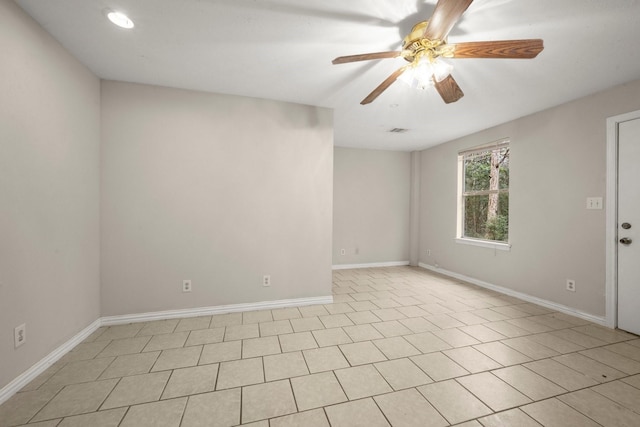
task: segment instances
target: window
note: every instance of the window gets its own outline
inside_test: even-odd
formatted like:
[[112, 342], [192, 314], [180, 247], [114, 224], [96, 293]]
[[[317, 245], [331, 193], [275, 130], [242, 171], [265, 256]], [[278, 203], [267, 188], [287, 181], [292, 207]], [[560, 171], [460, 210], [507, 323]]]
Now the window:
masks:
[[496, 142], [460, 152], [458, 159], [459, 170], [458, 228], [457, 238], [465, 243], [472, 243], [476, 242], [483, 246], [504, 246], [508, 249], [509, 228], [509, 139], [504, 139]]

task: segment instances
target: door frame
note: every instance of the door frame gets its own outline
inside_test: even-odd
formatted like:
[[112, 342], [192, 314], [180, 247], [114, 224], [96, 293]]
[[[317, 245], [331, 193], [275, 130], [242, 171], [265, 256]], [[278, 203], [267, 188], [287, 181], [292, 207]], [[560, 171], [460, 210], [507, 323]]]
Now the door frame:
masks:
[[606, 311], [605, 321], [607, 326], [613, 328], [617, 327], [617, 313], [618, 309], [617, 292], [618, 285], [617, 280], [617, 242], [618, 172], [618, 124], [640, 118], [640, 110], [635, 111], [607, 118], [606, 123], [606, 217], [606, 252], [605, 285]]

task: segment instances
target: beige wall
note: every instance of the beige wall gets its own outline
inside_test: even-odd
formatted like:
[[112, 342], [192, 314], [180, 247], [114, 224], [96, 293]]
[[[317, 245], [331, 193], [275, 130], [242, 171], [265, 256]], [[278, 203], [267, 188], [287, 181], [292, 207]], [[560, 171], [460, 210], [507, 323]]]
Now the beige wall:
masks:
[[[586, 198], [590, 196], [605, 197], [606, 117], [640, 109], [640, 81], [636, 81], [529, 116], [423, 151], [422, 156], [420, 250], [421, 262], [474, 278], [568, 306], [583, 312], [598, 316], [605, 316], [605, 210], [586, 210]], [[510, 229], [511, 252], [505, 252], [455, 243], [456, 213], [457, 151], [505, 137], [511, 138]], [[565, 279], [576, 279], [577, 292], [573, 293], [565, 291]], [[430, 248], [431, 256], [425, 254]]]
[[[0, 242], [0, 388], [97, 319], [99, 315], [99, 185], [100, 88], [98, 79], [71, 56], [16, 5], [10, 1], [0, 1]], [[13, 328], [23, 323], [27, 325], [27, 342], [17, 350], [13, 345]]]
[[[409, 261], [410, 182], [411, 156], [410, 152], [402, 152], [341, 148], [336, 147], [334, 158], [333, 262], [334, 265]], [[341, 255], [341, 249], [345, 249], [345, 255]]]
[[[102, 196], [101, 248], [102, 316], [331, 295], [331, 249], [333, 136], [331, 110], [264, 100], [218, 95], [125, 83], [102, 82]], [[182, 279], [193, 280], [193, 293], [181, 293]], [[262, 287], [262, 277], [271, 274], [272, 287]]]

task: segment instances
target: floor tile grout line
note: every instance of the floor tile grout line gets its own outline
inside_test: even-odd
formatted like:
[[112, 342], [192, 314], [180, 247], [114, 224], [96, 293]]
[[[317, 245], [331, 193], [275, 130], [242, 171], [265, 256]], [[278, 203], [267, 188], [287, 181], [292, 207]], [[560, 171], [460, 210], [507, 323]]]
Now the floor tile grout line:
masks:
[[298, 405], [296, 396], [293, 388], [293, 384], [290, 378], [285, 379], [288, 381], [289, 387], [291, 391], [291, 394], [293, 398], [296, 409], [296, 412], [294, 413], [299, 413], [301, 412]]
[[120, 427], [124, 421], [124, 420], [129, 412], [129, 411], [131, 407], [129, 406], [128, 406], [125, 411], [123, 415], [118, 424], [118, 427]]
[[331, 421], [326, 410], [326, 407], [322, 407], [322, 410], [329, 425], [329, 427], [332, 427], [331, 422]]
[[422, 394], [418, 388], [419, 387], [414, 387], [414, 388], [421, 398], [423, 398], [450, 426], [451, 424], [447, 418], [445, 417], [444, 413], [428, 400], [427, 397]]
[[[599, 423], [593, 419], [588, 415], [582, 412], [576, 408], [570, 405], [559, 399], [558, 400], [558, 396], [552, 396], [552, 397], [531, 403], [532, 404], [522, 405], [517, 408], [522, 408], [522, 407], [537, 403], [555, 399], [556, 400], [570, 408], [579, 413], [588, 419], [592, 421], [597, 425], [601, 426], [603, 425]], [[530, 417], [532, 418], [537, 421], [534, 417]], [[524, 410], [522, 411], [526, 413]], [[566, 393], [569, 394], [571, 393]], [[510, 408], [513, 409], [515, 408]]]
[[185, 396], [185, 402], [180, 419], [178, 426], [182, 425], [185, 415], [187, 411], [187, 407], [189, 403], [189, 396]]
[[[535, 400], [530, 398], [505, 381], [496, 376], [490, 371], [486, 371], [478, 374], [486, 373], [490, 374], [499, 381], [503, 382], [506, 385], [525, 397], [531, 401], [522, 405], [518, 405], [511, 407], [504, 409], [511, 409], [526, 405], [526, 404], [535, 403]], [[489, 404], [482, 399], [471, 390], [458, 380], [460, 377], [452, 379], [455, 381], [468, 392], [490, 409], [493, 413], [498, 412], [492, 408]], [[477, 375], [476, 373], [472, 375]]]
[[170, 400], [168, 399], [162, 399], [162, 398], [166, 391], [168, 385], [170, 381], [172, 376], [173, 376], [176, 369], [172, 369], [171, 368], [170, 373], [165, 382], [162, 388], [162, 390], [158, 397], [157, 402], [159, 402], [163, 400]]
[[50, 404], [53, 399], [61, 393], [65, 386], [63, 386], [55, 393], [53, 395], [50, 399], [48, 399], [47, 403], [46, 403], [31, 417], [29, 419], [27, 423], [30, 423], [33, 419], [37, 417], [37, 416], [44, 408]]
[[371, 399], [378, 409], [390, 426], [394, 426], [393, 425], [391, 421], [379, 405], [374, 396], [370, 396]]

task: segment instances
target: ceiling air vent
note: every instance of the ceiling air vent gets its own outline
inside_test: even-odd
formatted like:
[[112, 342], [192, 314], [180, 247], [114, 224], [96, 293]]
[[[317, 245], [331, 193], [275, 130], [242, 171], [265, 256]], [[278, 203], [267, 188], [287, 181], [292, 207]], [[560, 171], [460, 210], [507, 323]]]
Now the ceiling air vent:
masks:
[[388, 131], [388, 132], [393, 133], [404, 133], [408, 132], [408, 129], [400, 128], [393, 128]]

